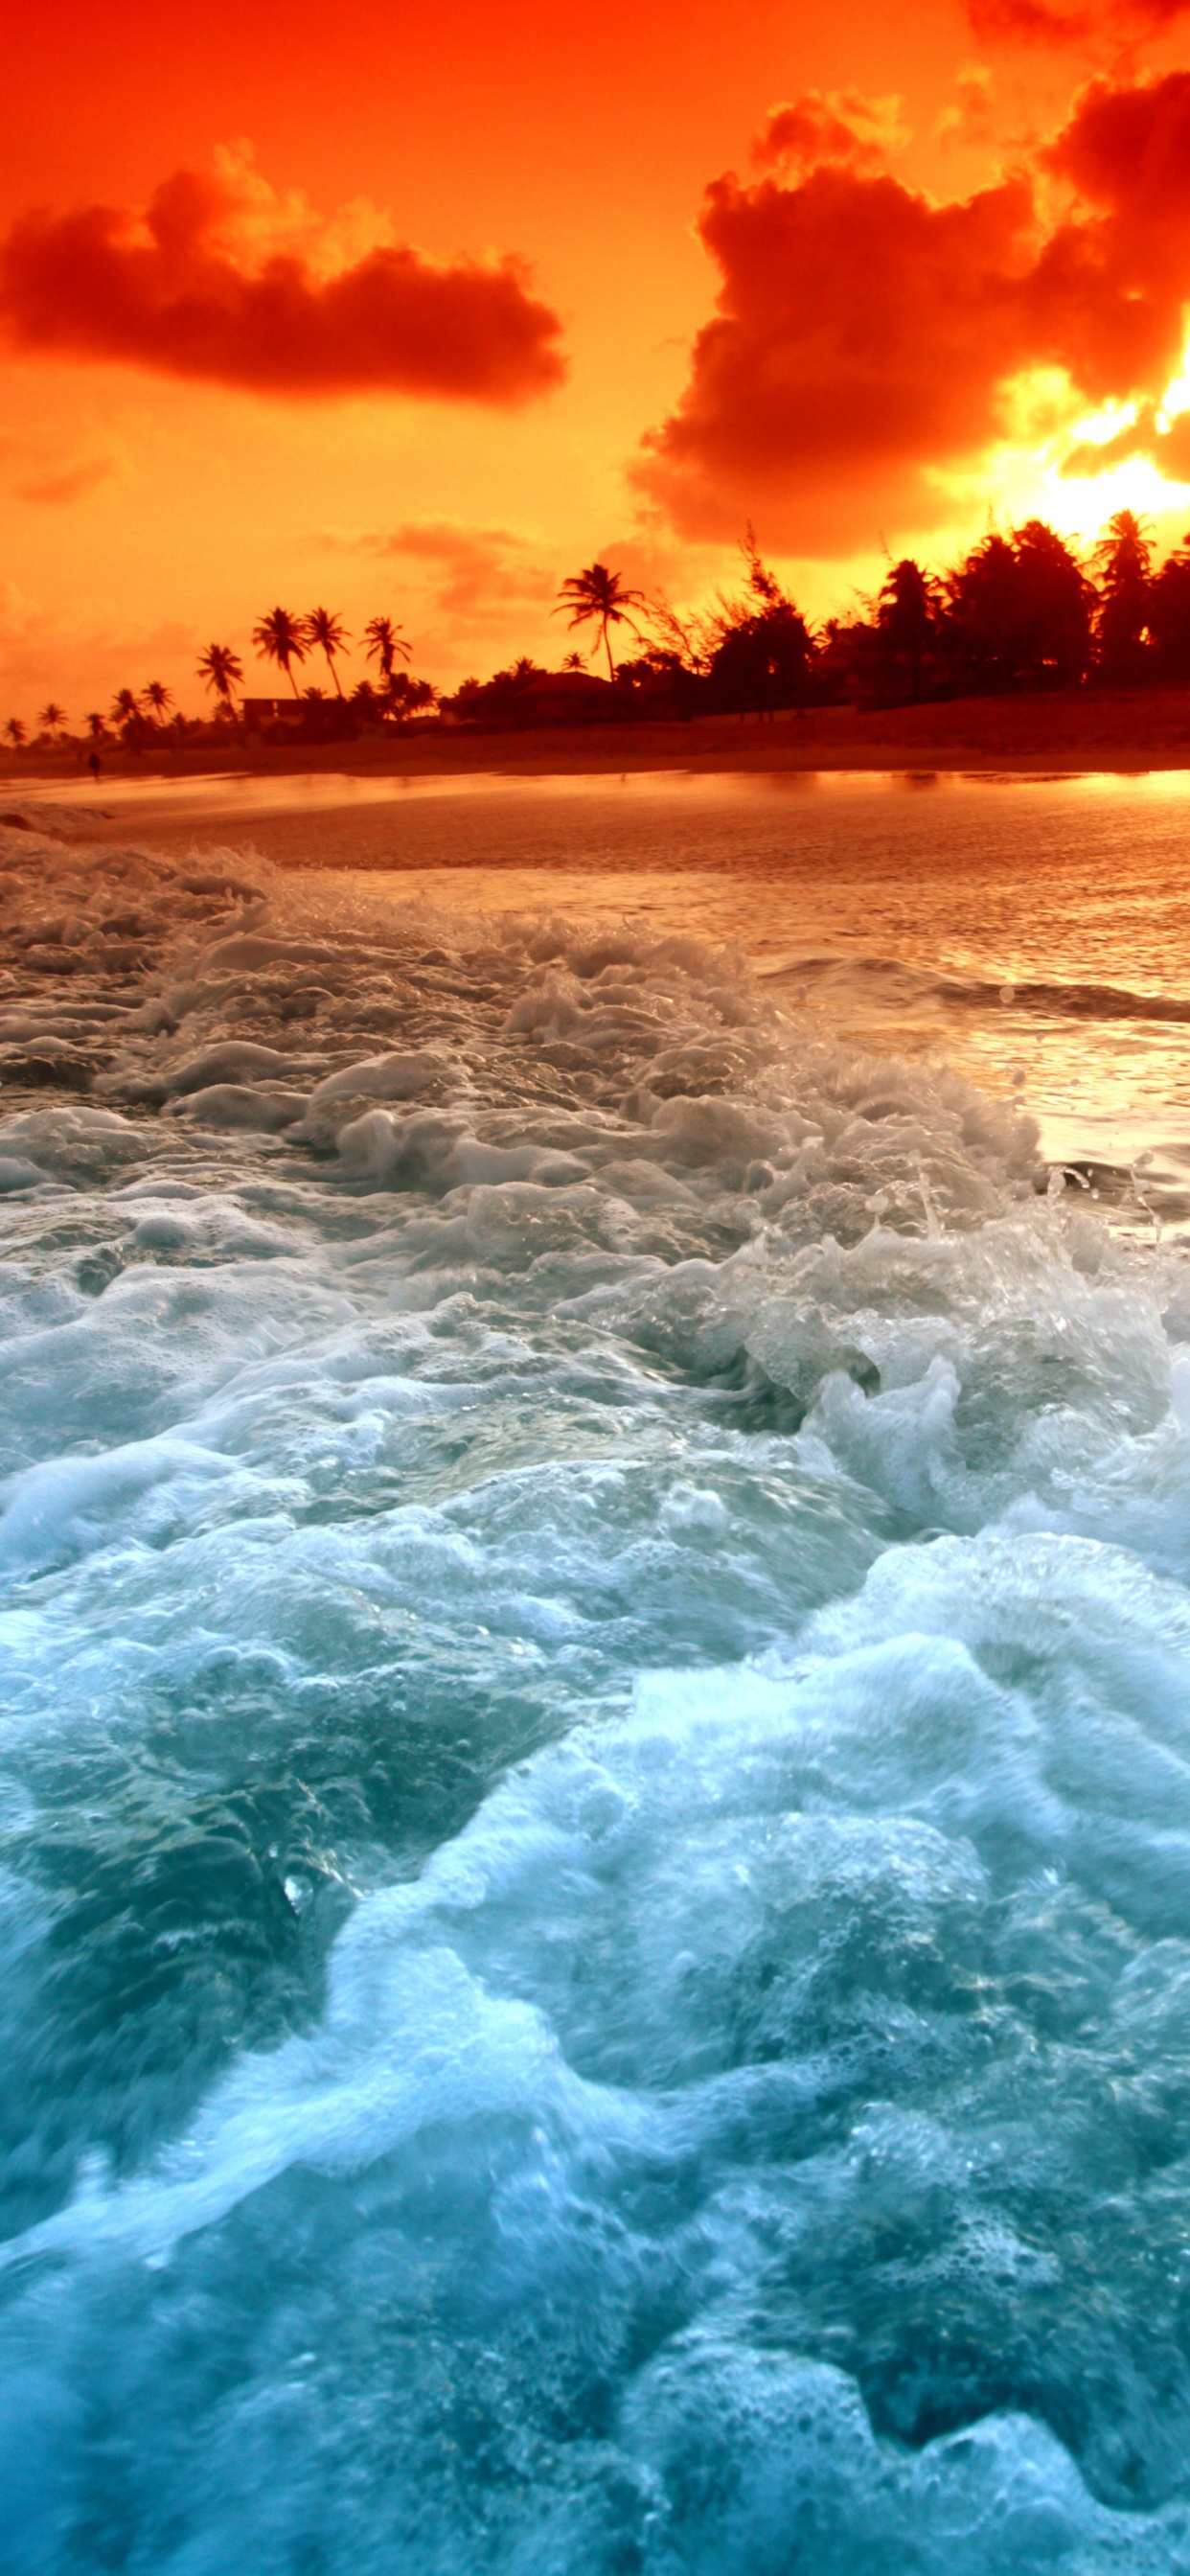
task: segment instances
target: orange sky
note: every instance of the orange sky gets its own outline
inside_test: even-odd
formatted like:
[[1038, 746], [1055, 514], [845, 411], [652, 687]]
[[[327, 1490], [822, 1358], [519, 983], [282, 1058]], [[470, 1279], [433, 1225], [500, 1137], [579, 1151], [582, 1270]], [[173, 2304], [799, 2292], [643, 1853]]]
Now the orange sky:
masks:
[[845, 7], [620, 0], [565, 12], [536, 0], [439, 0], [436, 9], [245, 1], [237, 12], [44, 0], [7, 18], [0, 128], [0, 720], [60, 698], [73, 720], [154, 676], [196, 710], [195, 654], [213, 639], [242, 651], [262, 609], [328, 602], [356, 630], [379, 609], [404, 620], [418, 669], [443, 685], [525, 650], [557, 659], [564, 637], [548, 613], [560, 577], [600, 553], [682, 604], [731, 572], [733, 538], [749, 515], [811, 614], [879, 581], [885, 544], [943, 560], [988, 521], [1034, 510], [1088, 532], [1125, 498], [1148, 508], [1173, 538], [1190, 519], [1190, 388], [1161, 403], [1181, 367], [1181, 302], [1190, 285], [1190, 20], [1172, 0], [881, 0]]

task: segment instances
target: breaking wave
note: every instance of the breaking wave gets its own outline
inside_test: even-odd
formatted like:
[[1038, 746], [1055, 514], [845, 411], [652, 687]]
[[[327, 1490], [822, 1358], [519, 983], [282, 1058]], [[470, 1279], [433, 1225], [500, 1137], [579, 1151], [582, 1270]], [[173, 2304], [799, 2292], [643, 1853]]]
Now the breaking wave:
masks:
[[17, 2576], [217, 2576], [248, 2563], [262, 2576], [796, 2576], [1190, 2569], [1190, 1273], [1178, 1249], [1130, 1241], [1042, 1164], [1030, 1120], [946, 1072], [857, 1053], [726, 952], [621, 926], [453, 918], [272, 880], [227, 851], [188, 865], [0, 830], [3, 1266], [0, 1270], [0, 1648], [4, 1661], [0, 2355], [6, 2565]]

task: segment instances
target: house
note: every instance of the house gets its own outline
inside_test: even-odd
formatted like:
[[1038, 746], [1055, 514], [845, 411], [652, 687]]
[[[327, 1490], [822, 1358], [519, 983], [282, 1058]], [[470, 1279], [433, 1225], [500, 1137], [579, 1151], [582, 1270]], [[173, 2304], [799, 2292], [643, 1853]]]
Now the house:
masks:
[[277, 722], [300, 722], [309, 711], [291, 695], [283, 698], [245, 696], [240, 704], [245, 733], [262, 732], [268, 726]]

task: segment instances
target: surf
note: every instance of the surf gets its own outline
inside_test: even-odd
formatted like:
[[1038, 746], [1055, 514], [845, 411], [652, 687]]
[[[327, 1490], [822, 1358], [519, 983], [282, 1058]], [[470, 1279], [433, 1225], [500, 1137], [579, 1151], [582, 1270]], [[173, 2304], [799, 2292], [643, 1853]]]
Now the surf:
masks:
[[1026, 1108], [934, 1062], [870, 1053], [731, 948], [677, 926], [445, 909], [283, 876], [241, 849], [179, 857], [12, 829], [0, 841], [9, 947], [0, 1018], [12, 1104], [0, 1126], [4, 1787], [0, 2344], [8, 2560], [14, 2570], [378, 2569], [851, 2575], [869, 2567], [1170, 2570], [1190, 2561], [1184, 2467], [1190, 2388], [1183, 2230], [1190, 1865], [1190, 1302], [1181, 1247], [1068, 1181]]

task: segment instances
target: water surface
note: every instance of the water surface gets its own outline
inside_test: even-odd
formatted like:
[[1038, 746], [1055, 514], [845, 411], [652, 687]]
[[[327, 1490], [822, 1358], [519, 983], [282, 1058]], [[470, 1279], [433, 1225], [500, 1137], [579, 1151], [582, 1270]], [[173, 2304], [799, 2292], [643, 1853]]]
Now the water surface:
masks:
[[[1190, 1100], [1184, 1039], [1190, 1004], [1190, 771], [1032, 778], [953, 773], [669, 773], [602, 779], [482, 774], [447, 777], [282, 776], [116, 781], [102, 793], [121, 833], [132, 816], [159, 845], [183, 848], [207, 831], [291, 866], [412, 874], [426, 897], [452, 908], [563, 909], [570, 918], [626, 917], [646, 926], [682, 926], [739, 946], [763, 975], [783, 978], [787, 995], [870, 1047], [949, 1059], [995, 1092], [1020, 1091], [1041, 1125], [1046, 1149], [1123, 1207], [1140, 1198], [1170, 1224], [1190, 1215]], [[47, 789], [53, 801], [95, 812], [94, 789]]]
[[6, 2568], [49, 2576], [314, 2576], [845, 2576], [1190, 2569], [1190, 1274], [1181, 1238], [1184, 791], [1179, 782], [822, 790], [704, 781], [592, 791], [522, 784], [255, 811], [251, 823], [75, 818], [71, 839], [3, 830], [0, 1344], [2, 1747], [0, 2445]]

